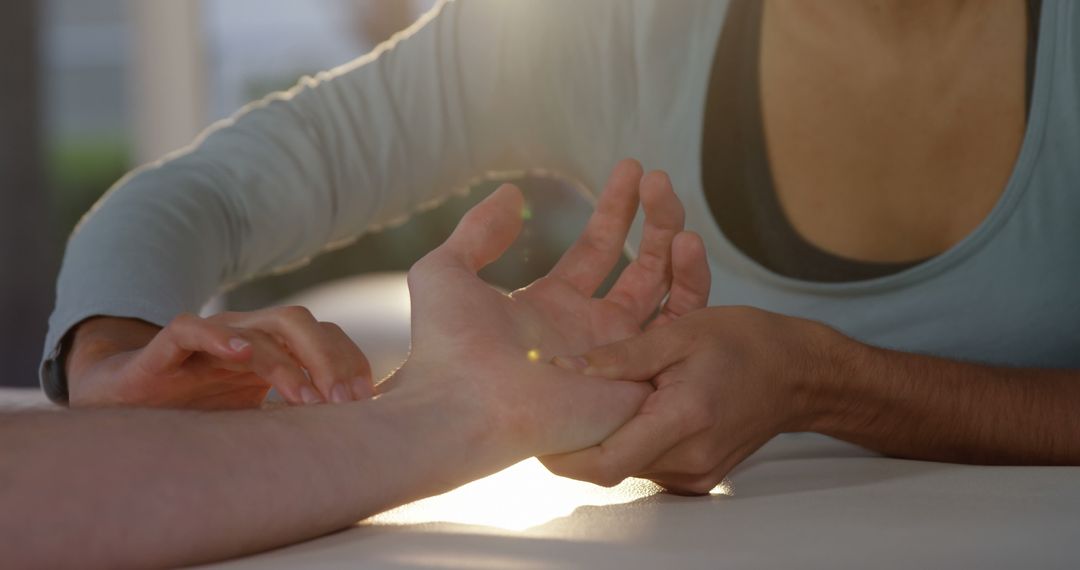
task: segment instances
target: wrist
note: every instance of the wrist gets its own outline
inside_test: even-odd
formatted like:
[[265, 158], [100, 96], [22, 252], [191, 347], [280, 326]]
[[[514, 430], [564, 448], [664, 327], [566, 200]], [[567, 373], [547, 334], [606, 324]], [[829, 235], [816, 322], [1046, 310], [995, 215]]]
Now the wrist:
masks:
[[396, 417], [408, 419], [412, 426], [430, 434], [432, 441], [457, 461], [466, 456], [465, 467], [483, 472], [472, 477], [476, 478], [499, 470], [526, 458], [516, 456], [514, 439], [502, 423], [499, 411], [488, 404], [488, 400], [471, 392], [467, 387], [473, 384], [464, 379], [458, 379], [445, 369], [426, 366], [412, 358], [379, 385], [375, 400], [392, 411]]
[[859, 373], [859, 364], [869, 347], [825, 325], [812, 322], [807, 345], [810, 351], [809, 366], [794, 378], [795, 422], [790, 431], [805, 431], [822, 432], [843, 416]]
[[95, 317], [82, 322], [69, 333], [71, 337], [70, 349], [65, 356], [65, 373], [69, 381], [80, 377], [102, 361], [122, 352], [128, 352], [146, 347], [161, 329], [156, 326], [139, 320], [107, 317]]

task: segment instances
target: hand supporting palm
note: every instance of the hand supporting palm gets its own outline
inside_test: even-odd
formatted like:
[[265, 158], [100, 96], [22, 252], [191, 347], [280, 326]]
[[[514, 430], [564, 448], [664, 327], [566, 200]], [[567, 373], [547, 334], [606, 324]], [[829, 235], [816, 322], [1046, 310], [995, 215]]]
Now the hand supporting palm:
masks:
[[[405, 368], [417, 372], [414, 389], [427, 389], [450, 378], [454, 392], [463, 392], [493, 418], [493, 427], [504, 431], [526, 455], [566, 452], [595, 444], [631, 417], [651, 390], [649, 385], [591, 379], [552, 365], [548, 360], [555, 354], [577, 354], [639, 333], [666, 295], [672, 294], [659, 321], [704, 305], [708, 294], [699, 277], [709, 275], [699, 238], [682, 232], [684, 212], [665, 175], [656, 172], [643, 179], [638, 163], [626, 160], [617, 167], [583, 235], [546, 277], [508, 296], [480, 281], [475, 272], [501, 256], [521, 232], [523, 200], [518, 189], [506, 185], [467, 214], [449, 240], [418, 263], [409, 274], [413, 308], [413, 351]], [[623, 272], [612, 290], [603, 300], [591, 297], [617, 262], [640, 198], [645, 207], [646, 223], [639, 258]], [[399, 389], [392, 379], [388, 390]], [[404, 380], [402, 390], [414, 380]]]

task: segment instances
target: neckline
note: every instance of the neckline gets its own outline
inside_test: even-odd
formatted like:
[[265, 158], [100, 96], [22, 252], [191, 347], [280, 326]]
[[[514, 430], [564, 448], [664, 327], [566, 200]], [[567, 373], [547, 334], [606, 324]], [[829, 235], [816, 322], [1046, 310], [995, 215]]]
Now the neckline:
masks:
[[[868, 294], [907, 286], [930, 279], [952, 268], [984, 246], [1011, 215], [1026, 190], [1043, 142], [1048, 112], [1049, 95], [1053, 74], [1051, 70], [1056, 49], [1057, 19], [1049, 13], [1058, 11], [1059, 5], [1053, 0], [1043, 0], [1040, 18], [1030, 100], [1030, 109], [1020, 149], [1005, 187], [991, 211], [968, 235], [943, 252], [921, 263], [892, 274], [863, 280], [842, 282], [822, 282], [805, 280], [782, 275], [766, 267], [743, 252], [728, 239], [723, 230], [712, 216], [708, 216], [708, 224], [727, 255], [737, 260], [746, 273], [759, 280], [781, 288], [819, 294]], [[720, 37], [720, 26], [714, 26], [715, 40], [704, 47], [711, 50], [706, 58], [710, 72], [699, 86], [702, 90], [700, 124], [704, 119], [713, 62]], [[698, 135], [698, 170], [699, 198], [707, 208], [701, 164], [701, 156], [704, 149], [704, 124]], [[723, 9], [723, 18], [729, 16], [731, 1]]]

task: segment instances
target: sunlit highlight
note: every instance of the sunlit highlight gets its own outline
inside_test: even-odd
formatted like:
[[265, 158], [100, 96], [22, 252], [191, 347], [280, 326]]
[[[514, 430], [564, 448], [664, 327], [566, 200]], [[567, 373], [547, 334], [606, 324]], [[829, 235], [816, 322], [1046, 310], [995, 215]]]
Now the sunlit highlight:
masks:
[[479, 480], [446, 494], [421, 501], [373, 517], [371, 523], [401, 525], [428, 524], [438, 522], [491, 527], [508, 531], [523, 531], [570, 515], [578, 508], [592, 506], [597, 507], [624, 504], [656, 494], [660, 489], [654, 484], [645, 480], [631, 479], [611, 489], [551, 475], [537, 459], [530, 459], [489, 477]]
[[711, 491], [710, 490], [710, 495], [715, 496], [733, 496], [733, 487], [731, 481], [725, 478], [724, 480]]
[[527, 357], [530, 362], [535, 363], [540, 361], [541, 355], [540, 351], [536, 349], [532, 349], [527, 352]]

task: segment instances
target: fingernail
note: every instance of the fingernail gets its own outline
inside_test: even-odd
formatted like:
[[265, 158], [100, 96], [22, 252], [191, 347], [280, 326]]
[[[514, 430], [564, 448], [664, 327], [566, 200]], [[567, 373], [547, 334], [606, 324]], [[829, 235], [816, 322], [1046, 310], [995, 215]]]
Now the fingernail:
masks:
[[352, 390], [354, 397], [358, 400], [362, 400], [371, 398], [374, 395], [371, 383], [367, 378], [359, 377], [352, 381]]
[[331, 398], [332, 402], [337, 404], [349, 402], [351, 399], [348, 389], [342, 384], [335, 384], [331, 391]]
[[229, 340], [229, 347], [235, 352], [241, 352], [249, 347], [250, 343], [246, 340], [239, 337], [235, 337]]
[[303, 402], [307, 405], [324, 403], [324, 401], [320, 395], [310, 386], [303, 386], [300, 391], [300, 395]]
[[589, 365], [588, 361], [583, 357], [579, 356], [568, 357], [558, 356], [553, 359], [553, 364], [561, 368], [577, 371], [584, 371]]

